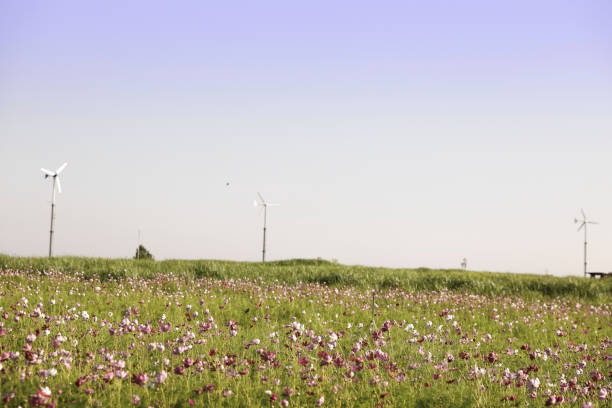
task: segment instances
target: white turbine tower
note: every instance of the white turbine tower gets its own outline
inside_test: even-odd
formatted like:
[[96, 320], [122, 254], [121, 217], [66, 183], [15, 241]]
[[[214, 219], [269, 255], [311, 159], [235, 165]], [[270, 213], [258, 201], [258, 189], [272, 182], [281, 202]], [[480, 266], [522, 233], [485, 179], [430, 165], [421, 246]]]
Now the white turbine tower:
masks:
[[583, 218], [580, 220], [575, 218], [574, 221], [576, 223], [581, 223], [577, 231], [581, 231], [579, 230], [584, 227], [584, 277], [586, 277], [587, 273], [587, 225], [590, 224], [598, 224], [598, 222], [589, 221], [587, 218], [585, 213], [583, 209], [581, 209], [581, 213]]
[[260, 199], [260, 203], [256, 200], [253, 202], [254, 206], [259, 206], [263, 207], [264, 216], [263, 237], [263, 241], [262, 260], [265, 264], [266, 243], [267, 209], [267, 207], [272, 206], [279, 206], [279, 204], [271, 203], [267, 203], [259, 192], [257, 194]]
[[54, 218], [55, 196], [55, 188], [57, 184], [58, 193], [62, 193], [60, 180], [59, 175], [64, 170], [68, 163], [64, 163], [54, 172], [43, 168], [40, 169], [45, 174], [45, 179], [49, 177], [53, 178], [52, 190], [51, 213], [50, 231], [49, 248], [49, 257], [52, 257], [52, 251], [54, 228]]

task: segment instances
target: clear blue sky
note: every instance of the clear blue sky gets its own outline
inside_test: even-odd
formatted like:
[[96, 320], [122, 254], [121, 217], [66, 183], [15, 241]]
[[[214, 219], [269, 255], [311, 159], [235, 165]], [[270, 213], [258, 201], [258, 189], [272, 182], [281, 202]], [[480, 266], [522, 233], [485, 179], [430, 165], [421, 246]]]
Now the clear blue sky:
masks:
[[336, 258], [342, 263], [392, 266], [458, 267], [464, 256], [472, 269], [578, 275], [582, 267], [582, 237], [573, 222], [581, 207], [601, 225], [590, 228], [590, 269], [612, 271], [612, 3], [608, 1], [317, 1], [131, 2], [33, 1], [0, 1], [0, 253], [45, 256], [48, 240], [50, 182], [43, 180], [39, 167], [54, 168], [69, 161], [63, 180], [64, 193], [57, 198], [56, 254], [119, 257], [132, 256], [140, 228], [144, 244], [159, 258], [209, 258], [257, 261], [260, 257], [262, 216], [251, 204], [257, 192], [282, 205], [269, 213], [269, 258], [311, 257]]

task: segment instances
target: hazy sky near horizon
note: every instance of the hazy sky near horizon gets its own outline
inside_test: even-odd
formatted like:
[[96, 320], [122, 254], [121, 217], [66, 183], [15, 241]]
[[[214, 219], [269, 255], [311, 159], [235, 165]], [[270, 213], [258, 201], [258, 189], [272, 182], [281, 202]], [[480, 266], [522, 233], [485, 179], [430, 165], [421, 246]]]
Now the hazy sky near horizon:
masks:
[[261, 256], [262, 215], [252, 204], [258, 190], [268, 200], [282, 205], [269, 210], [268, 259], [334, 257], [342, 263], [403, 267], [456, 268], [466, 256], [469, 269], [564, 275], [582, 274], [582, 237], [573, 221], [582, 208], [600, 224], [589, 228], [589, 270], [612, 271], [612, 1], [320, 1], [298, 2], [276, 1], [155, 1], [105, 2], [0, 0], [0, 253], [41, 257], [47, 254], [51, 187], [38, 168], [54, 169], [68, 161], [62, 180], [64, 191], [57, 199], [55, 254], [128, 258], [134, 253], [140, 228], [144, 245], [158, 258], [207, 258], [258, 261]]

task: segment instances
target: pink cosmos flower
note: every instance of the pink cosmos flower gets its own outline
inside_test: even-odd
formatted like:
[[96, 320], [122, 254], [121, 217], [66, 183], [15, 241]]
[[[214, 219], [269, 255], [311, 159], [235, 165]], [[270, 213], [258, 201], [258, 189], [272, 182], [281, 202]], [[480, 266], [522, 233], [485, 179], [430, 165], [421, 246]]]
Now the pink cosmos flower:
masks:
[[155, 379], [155, 382], [159, 384], [163, 384], [166, 380], [168, 376], [168, 373], [165, 371], [163, 370], [159, 372]]
[[143, 373], [138, 373], [140, 374], [133, 374], [132, 377], [131, 382], [138, 385], [138, 386], [142, 386], [147, 383], [149, 379], [148, 375]]
[[527, 383], [527, 387], [530, 391], [534, 391], [538, 389], [540, 385], [540, 381], [537, 377], [533, 379], [529, 379]]
[[603, 401], [607, 398], [608, 392], [606, 388], [603, 388], [599, 390], [598, 396], [599, 400]]

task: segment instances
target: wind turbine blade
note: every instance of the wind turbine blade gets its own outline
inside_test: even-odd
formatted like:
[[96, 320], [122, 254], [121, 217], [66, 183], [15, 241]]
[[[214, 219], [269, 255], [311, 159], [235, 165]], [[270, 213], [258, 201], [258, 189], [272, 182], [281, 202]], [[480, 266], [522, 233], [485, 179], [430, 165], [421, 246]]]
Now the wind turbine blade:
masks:
[[55, 173], [43, 168], [39, 169], [45, 174], [48, 176], [52, 176], [51, 177], [55, 176]]
[[253, 206], [256, 207], [260, 204], [255, 200], [253, 202]]
[[589, 224], [599, 224], [599, 222], [588, 221]]
[[264, 205], [266, 203], [265, 200], [259, 192], [257, 192], [257, 194], [261, 200], [261, 201]]
[[58, 177], [56, 177], [56, 181], [59, 194], [60, 193], [62, 193], [61, 185], [60, 180], [60, 178]]
[[586, 215], [583, 209], [581, 209], [581, 212], [583, 216], [583, 219], [587, 220], [586, 219]]
[[58, 174], [58, 175], [64, 170], [68, 163], [65, 163], [61, 165], [60, 168], [57, 169], [56, 174]]
[[280, 206], [280, 204], [276, 203], [268, 203], [267, 206]]
[[580, 227], [576, 230], [579, 231], [584, 227], [586, 223], [584, 222], [579, 226]]

